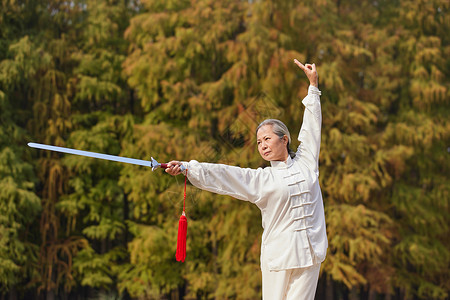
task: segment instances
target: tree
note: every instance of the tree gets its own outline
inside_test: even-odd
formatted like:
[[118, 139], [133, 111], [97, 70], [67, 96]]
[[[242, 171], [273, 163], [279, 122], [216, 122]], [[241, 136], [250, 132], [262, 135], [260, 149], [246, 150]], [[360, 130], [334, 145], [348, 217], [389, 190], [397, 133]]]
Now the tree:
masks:
[[[2, 294], [9, 292], [12, 298], [17, 297], [23, 290], [20, 286], [26, 283], [35, 273], [34, 265], [37, 263], [38, 245], [33, 237], [36, 233], [32, 226], [33, 221], [41, 210], [39, 197], [35, 194], [37, 179], [33, 171], [33, 167], [29, 160], [29, 153], [24, 152], [24, 146], [27, 134], [18, 124], [22, 123], [21, 118], [20, 108], [14, 98], [20, 90], [20, 84], [26, 76], [27, 68], [23, 61], [13, 60], [4, 58], [0, 63], [0, 157], [1, 161], [0, 166], [0, 258], [0, 290]], [[29, 41], [26, 39], [10, 45], [8, 54], [12, 56], [17, 55], [22, 49], [27, 47]]]

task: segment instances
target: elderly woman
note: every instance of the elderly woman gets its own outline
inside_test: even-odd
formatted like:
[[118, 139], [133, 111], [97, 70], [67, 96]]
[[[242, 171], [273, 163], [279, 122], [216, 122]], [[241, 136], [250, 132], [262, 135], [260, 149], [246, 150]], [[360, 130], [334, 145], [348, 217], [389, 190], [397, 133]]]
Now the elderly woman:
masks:
[[306, 108], [304, 113], [302, 126], [298, 138], [301, 143], [296, 152], [291, 151], [289, 147], [291, 140], [289, 131], [281, 121], [273, 119], [264, 120], [256, 129], [258, 151], [264, 160], [270, 161], [271, 167], [254, 169], [242, 168], [220, 164], [200, 163], [194, 160], [187, 162], [170, 161], [166, 170], [170, 175], [179, 175], [182, 163], [188, 170], [187, 175], [190, 182], [197, 187], [211, 192], [230, 196], [256, 204], [261, 211], [263, 232], [261, 250], [262, 289], [263, 299], [267, 300], [290, 299], [314, 299], [321, 263], [325, 258], [328, 245], [322, 196], [318, 178], [319, 174], [318, 165], [321, 135], [321, 116], [320, 93], [318, 86], [318, 77], [315, 64], [302, 64], [294, 59], [298, 67], [304, 71], [310, 82], [308, 93], [302, 102]]

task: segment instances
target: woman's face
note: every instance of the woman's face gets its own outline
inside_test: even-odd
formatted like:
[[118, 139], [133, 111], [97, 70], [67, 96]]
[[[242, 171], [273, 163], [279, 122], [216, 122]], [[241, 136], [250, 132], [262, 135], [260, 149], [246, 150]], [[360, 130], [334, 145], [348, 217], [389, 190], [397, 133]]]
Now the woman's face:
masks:
[[258, 150], [263, 159], [267, 161], [286, 161], [288, 154], [287, 148], [288, 138], [286, 135], [281, 139], [274, 133], [272, 129], [272, 125], [265, 125], [260, 127], [257, 133], [257, 142]]

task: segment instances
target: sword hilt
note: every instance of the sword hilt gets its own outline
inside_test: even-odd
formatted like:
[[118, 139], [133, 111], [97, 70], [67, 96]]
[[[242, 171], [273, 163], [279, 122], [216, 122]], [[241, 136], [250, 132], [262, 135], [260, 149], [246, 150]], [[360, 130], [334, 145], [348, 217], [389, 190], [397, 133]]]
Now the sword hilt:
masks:
[[[153, 171], [158, 168], [160, 168], [164, 169], [168, 168], [168, 164], [166, 163], [158, 163], [152, 156], [151, 158], [151, 163], [152, 171]], [[183, 164], [182, 166], [181, 164], [180, 169], [182, 172], [186, 170], [186, 169]]]

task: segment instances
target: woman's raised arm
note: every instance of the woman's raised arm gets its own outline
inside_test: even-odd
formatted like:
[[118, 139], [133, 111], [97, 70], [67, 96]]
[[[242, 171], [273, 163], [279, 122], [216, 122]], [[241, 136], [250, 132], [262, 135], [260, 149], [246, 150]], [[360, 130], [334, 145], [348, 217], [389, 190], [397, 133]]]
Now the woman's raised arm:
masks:
[[302, 158], [311, 170], [315, 173], [318, 178], [319, 174], [319, 159], [321, 136], [322, 115], [321, 110], [320, 97], [321, 93], [318, 88], [318, 75], [315, 64], [306, 64], [304, 65], [295, 59], [294, 62], [304, 71], [310, 82], [310, 85], [308, 89], [308, 95], [304, 98], [302, 102], [306, 108], [304, 113], [302, 126], [298, 138], [301, 143], [298, 148], [297, 155]]

